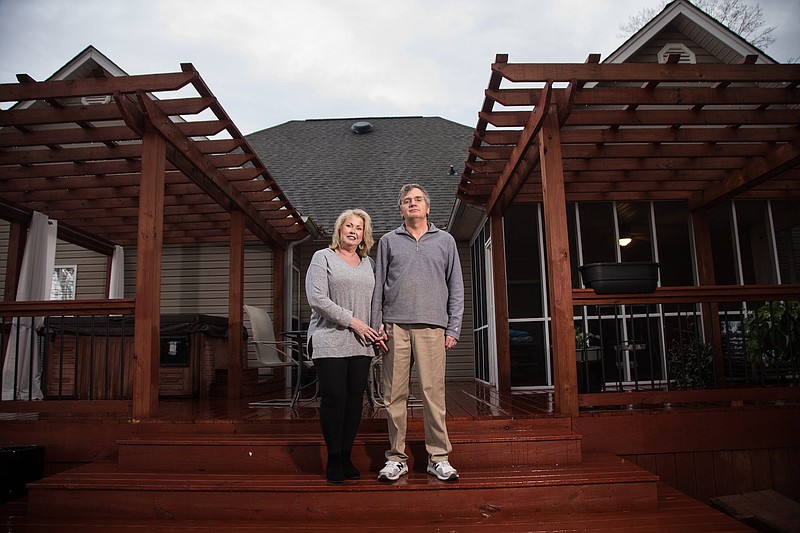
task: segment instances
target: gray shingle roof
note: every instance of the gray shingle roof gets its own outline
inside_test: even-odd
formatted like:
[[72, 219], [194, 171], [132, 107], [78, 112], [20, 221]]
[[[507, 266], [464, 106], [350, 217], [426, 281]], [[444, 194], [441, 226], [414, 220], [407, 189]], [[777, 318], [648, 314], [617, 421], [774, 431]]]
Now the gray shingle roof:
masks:
[[[400, 117], [396, 118], [357, 118], [293, 121], [250, 134], [246, 138], [293, 205], [304, 216], [308, 216], [329, 235], [338, 214], [349, 208], [364, 208], [372, 218], [376, 238], [401, 224], [397, 203], [397, 195], [402, 185], [411, 182], [421, 183], [431, 195], [431, 222], [440, 227], [446, 227], [472, 136], [472, 128], [437, 117]], [[350, 130], [354, 122], [371, 122], [373, 131], [357, 135]], [[448, 175], [451, 164], [457, 175]]]

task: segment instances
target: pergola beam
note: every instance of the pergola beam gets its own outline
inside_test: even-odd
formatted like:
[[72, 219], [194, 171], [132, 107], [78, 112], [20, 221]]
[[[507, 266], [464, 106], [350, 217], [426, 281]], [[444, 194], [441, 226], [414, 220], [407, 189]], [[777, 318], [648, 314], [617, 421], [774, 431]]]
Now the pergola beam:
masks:
[[705, 209], [736, 196], [800, 164], [800, 133], [792, 142], [781, 145], [765, 156], [754, 160], [733, 175], [726, 178], [693, 195], [689, 203], [689, 209], [694, 210]]
[[727, 82], [777, 83], [800, 79], [800, 64], [742, 64], [736, 65], [704, 63], [700, 64], [668, 64], [650, 63], [558, 64], [540, 63], [536, 64], [518, 63], [494, 63], [491, 71], [500, 73], [504, 78], [512, 82], [541, 82], [548, 79], [554, 82], [568, 82], [575, 79], [581, 82], [612, 82], [616, 83], [635, 82], [645, 83], [656, 80], [662, 83]]
[[529, 113], [527, 122], [523, 131], [520, 136], [520, 142], [515, 146], [499, 180], [492, 193], [487, 204], [486, 210], [488, 214], [502, 213], [513, 200], [514, 196], [526, 179], [528, 173], [532, 168], [538, 156], [532, 156], [522, 168], [523, 172], [520, 172], [525, 154], [530, 148], [543, 124], [546, 109], [550, 102], [550, 86], [548, 82], [533, 111]]

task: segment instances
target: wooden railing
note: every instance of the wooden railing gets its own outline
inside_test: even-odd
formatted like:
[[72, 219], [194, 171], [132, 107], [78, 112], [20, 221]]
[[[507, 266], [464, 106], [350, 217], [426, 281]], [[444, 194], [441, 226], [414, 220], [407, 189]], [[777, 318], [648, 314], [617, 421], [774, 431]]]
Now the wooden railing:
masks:
[[749, 401], [795, 400], [800, 398], [800, 318], [795, 314], [789, 317], [787, 311], [797, 312], [800, 296], [800, 285], [771, 285], [763, 286], [666, 287], [649, 294], [598, 295], [586, 288], [572, 291], [577, 327], [585, 328], [594, 335], [589, 343], [592, 348], [578, 347], [579, 406], [616, 406], [650, 404], [709, 403], [739, 404]]
[[[13, 400], [32, 400], [35, 388], [30, 385], [35, 380], [40, 381], [40, 387], [45, 399], [102, 400], [131, 400], [130, 382], [132, 354], [124, 341], [124, 335], [133, 336], [134, 299], [109, 300], [30, 301], [0, 303], [0, 345], [2, 349], [2, 359], [12, 358], [18, 362], [13, 368], [26, 370], [13, 373]], [[35, 352], [38, 365], [23, 366], [20, 361], [25, 357], [32, 358]], [[18, 388], [28, 392], [20, 394]], [[116, 329], [120, 335], [112, 334]]]

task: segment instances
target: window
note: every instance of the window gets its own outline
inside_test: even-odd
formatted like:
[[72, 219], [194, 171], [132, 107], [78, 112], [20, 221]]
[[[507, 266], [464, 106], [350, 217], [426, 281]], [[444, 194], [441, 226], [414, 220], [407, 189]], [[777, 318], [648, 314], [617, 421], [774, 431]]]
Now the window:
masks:
[[50, 295], [51, 300], [75, 300], [77, 265], [70, 266], [55, 266], [53, 270]]

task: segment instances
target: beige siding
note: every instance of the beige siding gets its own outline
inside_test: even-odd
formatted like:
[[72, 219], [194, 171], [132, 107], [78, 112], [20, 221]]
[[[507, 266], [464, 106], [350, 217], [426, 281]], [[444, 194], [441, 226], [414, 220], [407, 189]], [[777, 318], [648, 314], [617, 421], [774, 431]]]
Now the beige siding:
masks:
[[95, 299], [103, 299], [107, 297], [107, 283], [108, 257], [103, 255], [57, 239], [55, 259], [55, 266], [67, 266], [76, 265], [76, 300]]
[[[55, 266], [77, 266], [76, 289], [76, 299], [101, 299], [106, 297], [106, 281], [108, 265], [106, 257], [102, 255], [62, 241], [57, 240], [56, 246], [55, 261]], [[5, 285], [7, 261], [8, 256], [10, 223], [0, 219], [0, 280], [1, 286]]]
[[459, 252], [464, 282], [465, 307], [462, 325], [462, 331], [457, 346], [448, 354], [447, 369], [447, 379], [472, 379], [474, 375], [473, 297], [472, 290], [472, 281], [471, 260], [469, 243], [459, 241]]

